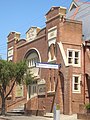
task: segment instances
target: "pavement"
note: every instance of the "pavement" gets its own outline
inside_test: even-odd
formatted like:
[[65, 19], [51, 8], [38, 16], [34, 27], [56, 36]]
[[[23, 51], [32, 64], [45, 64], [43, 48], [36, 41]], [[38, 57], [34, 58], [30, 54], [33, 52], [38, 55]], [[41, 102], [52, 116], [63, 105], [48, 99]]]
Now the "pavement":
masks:
[[[53, 120], [53, 118], [48, 117], [34, 116], [33, 115], [31, 116], [17, 115], [8, 115], [4, 116], [0, 116], [0, 120]], [[60, 120], [77, 120], [77, 115], [76, 114], [72, 115], [66, 115], [60, 114]]]

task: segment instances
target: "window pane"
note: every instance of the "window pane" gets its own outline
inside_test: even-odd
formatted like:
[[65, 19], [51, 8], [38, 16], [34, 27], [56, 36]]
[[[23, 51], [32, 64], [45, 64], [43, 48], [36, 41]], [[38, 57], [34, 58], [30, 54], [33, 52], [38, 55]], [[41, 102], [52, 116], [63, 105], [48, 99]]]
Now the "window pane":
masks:
[[75, 83], [78, 83], [78, 77], [75, 77]]
[[79, 64], [79, 62], [77, 61], [79, 61], [76, 57], [74, 63], [75, 64]]
[[68, 63], [72, 63], [72, 58], [68, 58]]
[[74, 75], [73, 78], [73, 93], [80, 93], [80, 78], [81, 80], [80, 75]]
[[79, 57], [79, 52], [75, 52], [75, 57]]
[[77, 65], [79, 68], [80, 62], [80, 54], [79, 56], [80, 52], [79, 50], [75, 50], [71, 49], [69, 50], [68, 51], [68, 57], [67, 55], [68, 59], [68, 63], [73, 65], [74, 66], [75, 64], [75, 68]]
[[72, 51], [69, 51], [69, 57], [72, 57]]
[[78, 84], [74, 84], [74, 90], [78, 90]]

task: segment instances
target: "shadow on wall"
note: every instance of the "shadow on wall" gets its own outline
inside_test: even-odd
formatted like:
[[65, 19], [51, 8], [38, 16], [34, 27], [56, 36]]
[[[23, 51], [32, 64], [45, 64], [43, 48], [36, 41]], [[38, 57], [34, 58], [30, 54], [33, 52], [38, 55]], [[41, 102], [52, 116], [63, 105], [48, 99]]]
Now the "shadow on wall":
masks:
[[[61, 84], [62, 95], [64, 94], [64, 77], [62, 72], [61, 71], [59, 72]], [[62, 97], [63, 97], [64, 96], [62, 96]], [[63, 99], [64, 101], [64, 98]]]
[[86, 81], [88, 93], [88, 98], [90, 103], [90, 77], [87, 73], [86, 75]]
[[62, 110], [63, 108], [62, 112], [64, 109], [64, 76], [62, 72], [61, 71], [59, 72], [61, 85], [62, 99], [63, 107]]
[[[62, 98], [63, 106], [64, 108], [64, 77], [62, 72], [60, 70], [59, 73], [61, 88]], [[58, 77], [57, 80], [55, 87], [55, 95], [53, 97], [51, 109], [51, 113], [53, 111], [54, 103], [55, 103], [55, 99], [57, 91], [58, 85]], [[62, 109], [64, 109], [63, 107]]]

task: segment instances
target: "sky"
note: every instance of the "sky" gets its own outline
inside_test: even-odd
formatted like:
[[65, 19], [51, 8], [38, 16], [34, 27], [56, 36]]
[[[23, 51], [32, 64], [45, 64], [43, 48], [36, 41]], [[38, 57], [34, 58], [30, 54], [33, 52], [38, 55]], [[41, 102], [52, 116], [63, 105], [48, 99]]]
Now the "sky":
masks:
[[13, 31], [20, 32], [21, 34], [21, 38], [25, 38], [26, 36], [26, 34], [25, 34], [28, 29], [32, 26], [36, 26], [42, 28], [45, 26], [45, 14], [49, 11], [52, 6], [62, 6], [67, 8], [67, 9], [69, 8], [72, 1], [73, 0], [0, 0], [0, 57], [1, 55], [2, 59], [5, 59], [6, 61], [7, 57], [7, 37], [9, 33]]

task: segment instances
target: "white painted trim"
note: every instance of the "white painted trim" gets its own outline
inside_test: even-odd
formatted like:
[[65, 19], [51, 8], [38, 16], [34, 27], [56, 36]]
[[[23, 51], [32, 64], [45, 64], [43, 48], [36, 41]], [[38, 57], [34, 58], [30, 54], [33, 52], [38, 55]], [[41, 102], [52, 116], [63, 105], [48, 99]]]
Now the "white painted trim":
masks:
[[49, 40], [48, 39], [48, 44], [50, 48], [51, 44], [55, 44], [56, 42], [56, 38], [57, 37], [53, 38]]
[[64, 7], [60, 6], [61, 9], [66, 9], [68, 8]]
[[60, 41], [61, 42], [57, 42], [59, 46], [61, 52], [64, 62], [65, 66], [68, 66], [67, 58], [64, 50], [62, 42]]
[[48, 60], [48, 64], [50, 62], [52, 62], [56, 61], [56, 57], [54, 55], [54, 59], [51, 60], [51, 56]]
[[[67, 60], [68, 66], [71, 65], [75, 67], [81, 67], [81, 50], [75, 49], [67, 48]], [[74, 64], [74, 60], [72, 64], [69, 64], [68, 61], [68, 51], [72, 51], [73, 53], [78, 52], [79, 52], [79, 64]], [[74, 53], [72, 57], [73, 57], [73, 61], [74, 59]]]
[[38, 53], [40, 62], [41, 62], [41, 58], [40, 53], [37, 49], [32, 47], [33, 48], [28, 49], [25, 54], [24, 57], [25, 59], [25, 56], [27, 53], [28, 52], [31, 50], [33, 50], [33, 49]]
[[13, 46], [9, 48], [8, 47], [8, 52], [7, 57], [9, 57], [13, 56], [14, 52]]
[[82, 50], [76, 49], [67, 48], [67, 50], [78, 51], [80, 52]]
[[[73, 74], [72, 79], [72, 93], [81, 93], [81, 88], [80, 84], [81, 78], [81, 74]], [[74, 82], [75, 84], [74, 79], [75, 75], [77, 77], [79, 77], [79, 89], [78, 90], [74, 90]]]
[[42, 80], [39, 80], [37, 84], [39, 85], [46, 84], [46, 81], [44, 79], [40, 79]]
[[53, 28], [48, 29], [48, 33], [49, 32], [57, 28], [57, 26], [56, 26], [52, 27]]
[[14, 46], [10, 47], [9, 46], [8, 51], [14, 48], [12, 47]]
[[48, 33], [48, 40], [51, 40], [57, 37], [57, 29], [55, 29], [49, 32]]
[[9, 60], [7, 61], [13, 60], [13, 56], [11, 56], [7, 58]]
[[27, 100], [29, 100], [29, 86], [27, 86]]
[[77, 9], [77, 7], [78, 7], [76, 3], [74, 2], [72, 2], [70, 6], [69, 11], [71, 11], [73, 5], [75, 5]]
[[49, 58], [48, 61], [49, 62], [57, 61], [56, 60], [55, 54], [54, 57], [55, 58], [51, 59], [51, 55], [49, 50], [48, 55]]

